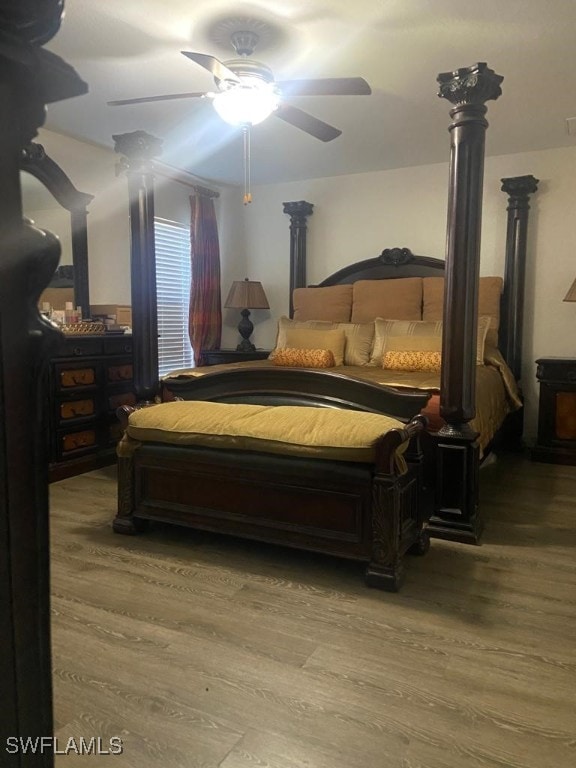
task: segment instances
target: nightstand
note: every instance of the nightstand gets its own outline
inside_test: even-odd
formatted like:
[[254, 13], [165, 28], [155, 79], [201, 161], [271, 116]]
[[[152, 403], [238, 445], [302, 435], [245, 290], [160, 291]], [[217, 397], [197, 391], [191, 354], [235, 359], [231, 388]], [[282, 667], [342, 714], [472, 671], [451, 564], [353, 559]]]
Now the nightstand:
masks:
[[210, 350], [202, 352], [202, 357], [205, 365], [211, 365], [260, 360], [267, 359], [270, 354], [270, 350], [258, 349], [246, 352], [233, 349], [220, 349], [218, 350]]
[[538, 430], [537, 444], [532, 451], [532, 460], [551, 463], [576, 465], [576, 358], [551, 358], [537, 359], [537, 377], [540, 383]]

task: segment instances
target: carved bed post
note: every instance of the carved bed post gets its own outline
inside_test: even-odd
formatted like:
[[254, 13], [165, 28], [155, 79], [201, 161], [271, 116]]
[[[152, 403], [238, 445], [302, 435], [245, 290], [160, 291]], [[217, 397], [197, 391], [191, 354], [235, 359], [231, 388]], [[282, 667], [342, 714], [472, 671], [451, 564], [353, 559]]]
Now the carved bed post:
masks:
[[283, 202], [283, 212], [290, 215], [290, 293], [289, 316], [293, 317], [293, 300], [292, 296], [294, 288], [306, 286], [306, 261], [307, 219], [313, 212], [313, 204], [306, 201]]
[[501, 93], [500, 84], [503, 79], [482, 62], [470, 67], [438, 75], [439, 96], [447, 99], [455, 106], [449, 111], [453, 121], [450, 126], [451, 141], [445, 287], [444, 300], [440, 412], [446, 423], [438, 434], [437, 478], [434, 511], [430, 523], [433, 536], [477, 544], [482, 530], [482, 522], [478, 513], [478, 471], [479, 451], [476, 434], [468, 424], [475, 415], [476, 355], [476, 336], [485, 135], [488, 124], [485, 118], [487, 100], [497, 98]]
[[531, 175], [502, 178], [502, 190], [509, 195], [508, 204], [504, 290], [502, 301], [503, 308], [500, 326], [499, 348], [517, 380], [521, 378], [524, 293], [527, 241], [527, 231], [530, 206], [529, 195], [536, 192], [539, 180]]
[[3, 3], [0, 17], [0, 177], [2, 184], [0, 199], [0, 739], [3, 768], [23, 767], [52, 768], [54, 760], [53, 750], [11, 753], [7, 746], [7, 737], [43, 737], [53, 734], [50, 623], [49, 516], [47, 447], [44, 402], [47, 383], [47, 357], [58, 336], [40, 317], [37, 305], [42, 290], [47, 286], [59, 261], [60, 247], [57, 237], [23, 224], [20, 167], [23, 148], [30, 142], [45, 119], [45, 104], [85, 93], [88, 87], [62, 59], [42, 48], [58, 31], [63, 8], [58, 0], [31, 0], [26, 3]]
[[114, 136], [115, 151], [123, 155], [122, 164], [126, 171], [128, 180], [131, 250], [131, 283], [133, 330], [134, 370], [134, 391], [139, 401], [151, 401], [159, 394], [158, 355], [158, 338], [154, 222], [154, 179], [151, 162], [161, 152], [161, 141], [142, 130]]

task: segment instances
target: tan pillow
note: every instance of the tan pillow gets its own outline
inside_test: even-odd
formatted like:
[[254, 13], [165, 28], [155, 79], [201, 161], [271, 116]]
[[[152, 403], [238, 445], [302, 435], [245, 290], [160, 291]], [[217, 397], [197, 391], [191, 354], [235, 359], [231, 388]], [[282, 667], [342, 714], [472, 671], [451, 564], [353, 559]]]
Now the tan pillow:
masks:
[[383, 356], [382, 361], [382, 367], [389, 370], [412, 371], [441, 372], [441, 352], [428, 350], [413, 350], [405, 351], [386, 351]]
[[290, 348], [286, 347], [278, 350], [273, 360], [275, 366], [297, 367], [320, 368], [325, 368], [334, 367], [335, 363], [333, 351], [324, 349], [304, 349]]
[[440, 335], [421, 336], [417, 335], [409, 336], [389, 336], [385, 338], [383, 346], [383, 352], [384, 356], [388, 352], [405, 351], [409, 349], [411, 351], [425, 351], [442, 352], [442, 336]]
[[317, 321], [313, 320], [303, 321], [299, 321], [293, 320], [283, 315], [278, 321], [277, 337], [274, 351], [269, 355], [272, 360], [277, 349], [286, 347], [286, 332], [288, 328], [325, 330], [329, 330], [335, 327], [333, 323], [329, 321]]
[[[479, 278], [478, 312], [479, 316], [490, 316], [490, 324], [486, 342], [490, 346], [498, 346], [498, 332], [500, 320], [500, 301], [503, 285], [503, 281], [501, 277], [488, 276]], [[423, 310], [422, 319], [426, 321], [433, 320], [443, 320], [443, 305], [444, 277], [424, 277], [423, 282]]]
[[344, 355], [344, 364], [349, 365], [364, 366], [369, 364], [374, 337], [375, 329], [374, 323], [337, 323], [333, 327], [344, 332], [346, 341]]
[[346, 341], [344, 355], [344, 364], [363, 366], [369, 363], [374, 336], [374, 323], [361, 324], [347, 323], [334, 323], [320, 320], [298, 321], [285, 317], [281, 317], [278, 322], [278, 330], [275, 348], [270, 354], [269, 359], [274, 360], [277, 350], [286, 347], [286, 329], [335, 330], [344, 330]]
[[[414, 342], [414, 337], [438, 337], [441, 341], [443, 325], [441, 321], [423, 321], [387, 320], [378, 317], [375, 322], [375, 336], [370, 365], [380, 365], [390, 337], [400, 337], [404, 340], [403, 349], [409, 351], [414, 348], [412, 345], [419, 342]], [[484, 349], [487, 333], [490, 323], [490, 317], [480, 317], [478, 321], [477, 346], [476, 360], [477, 364], [484, 364]], [[393, 342], [397, 349], [401, 346], [401, 342]]]
[[331, 350], [333, 354], [335, 365], [339, 366], [343, 364], [344, 359], [345, 333], [341, 330], [317, 330], [289, 328], [286, 332], [286, 347], [302, 349], [322, 349]]
[[351, 317], [352, 299], [352, 284], [324, 287], [297, 288], [293, 292], [294, 320], [298, 321], [315, 320], [322, 320], [334, 322], [349, 322]]
[[422, 320], [422, 278], [416, 277], [414, 278], [405, 278], [378, 280], [360, 280], [354, 283], [353, 290], [352, 313], [351, 320], [355, 323], [364, 323], [373, 321], [376, 317], [389, 317], [404, 320]]

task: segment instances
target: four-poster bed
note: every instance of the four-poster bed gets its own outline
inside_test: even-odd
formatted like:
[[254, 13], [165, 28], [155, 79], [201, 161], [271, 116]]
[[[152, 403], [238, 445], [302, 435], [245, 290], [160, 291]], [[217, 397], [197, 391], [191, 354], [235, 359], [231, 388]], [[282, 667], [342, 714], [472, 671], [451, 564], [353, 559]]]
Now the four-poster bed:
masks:
[[[420, 480], [423, 470], [429, 495], [418, 482], [419, 503], [431, 496], [427, 529], [433, 536], [471, 543], [479, 542], [483, 525], [478, 509], [478, 471], [481, 453], [477, 433], [471, 424], [476, 414], [476, 339], [478, 315], [480, 233], [486, 101], [499, 97], [501, 78], [483, 64], [439, 76], [440, 94], [452, 103], [447, 260], [416, 257], [406, 249], [386, 249], [380, 258], [364, 260], [340, 271], [319, 284], [325, 288], [363, 280], [374, 281], [405, 278], [424, 279], [444, 274], [443, 325], [439, 395], [442, 424], [437, 432], [427, 436], [428, 449], [423, 466], [414, 471]], [[236, 365], [190, 378], [168, 377], [163, 384], [163, 397], [234, 404], [301, 405], [331, 406], [384, 413], [407, 421], [426, 405], [431, 394], [395, 386], [379, 385], [366, 402], [366, 382], [333, 372]], [[276, 541], [267, 535], [265, 525], [214, 524], [215, 516], [200, 519], [195, 508], [188, 515], [179, 498], [177, 512], [172, 501], [146, 498], [150, 477], [143, 468], [161, 464], [165, 473], [162, 481], [156, 471], [156, 495], [159, 485], [169, 486], [174, 469], [164, 449], [154, 452], [154, 438], [137, 453], [120, 459], [119, 513], [114, 528], [123, 533], [134, 533], [148, 519], [160, 519]], [[509, 194], [507, 256], [501, 314], [500, 346], [518, 376], [521, 347], [524, 266], [529, 194], [536, 190], [537, 180], [531, 176], [503, 180], [503, 190]], [[306, 286], [306, 228], [314, 206], [305, 200], [284, 204], [284, 212], [290, 215], [290, 308], [293, 313], [293, 290]], [[262, 492], [266, 496], [266, 462], [259, 467]], [[179, 472], [189, 471], [193, 467], [179, 454]], [[242, 478], [235, 484], [223, 469], [232, 492], [241, 490]], [[140, 360], [152, 382], [151, 357]], [[254, 454], [239, 457], [237, 452], [233, 461], [253, 461]], [[411, 466], [418, 467], [421, 457], [416, 448]], [[146, 229], [146, 219], [141, 217], [133, 226]], [[150, 389], [161, 392], [158, 380]], [[294, 543], [287, 534], [284, 543]], [[414, 519], [422, 514], [418, 506]]]

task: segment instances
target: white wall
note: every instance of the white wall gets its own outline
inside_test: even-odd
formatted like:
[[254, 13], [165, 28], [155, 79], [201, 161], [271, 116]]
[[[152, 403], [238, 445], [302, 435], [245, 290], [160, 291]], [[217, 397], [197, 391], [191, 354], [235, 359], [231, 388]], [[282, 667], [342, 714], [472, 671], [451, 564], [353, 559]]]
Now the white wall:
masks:
[[[253, 202], [245, 216], [247, 265], [251, 279], [262, 280], [271, 305], [270, 317], [255, 318], [254, 340], [261, 348], [273, 345], [275, 334], [275, 318], [288, 312], [289, 217], [281, 212], [283, 201], [306, 200], [314, 204], [314, 212], [308, 221], [308, 283], [314, 283], [351, 262], [378, 255], [384, 247], [407, 246], [415, 253], [443, 258], [445, 251], [448, 164], [443, 164], [253, 188]], [[539, 191], [532, 197], [530, 217], [525, 309], [523, 386], [526, 404], [526, 435], [528, 442], [533, 442], [536, 430], [538, 392], [534, 360], [540, 356], [571, 356], [575, 354], [576, 305], [561, 302], [576, 273], [574, 207], [576, 203], [576, 148], [559, 149], [487, 158], [485, 172], [481, 262], [481, 275], [503, 275], [505, 249], [507, 196], [500, 190], [502, 177], [531, 174], [540, 179]]]

